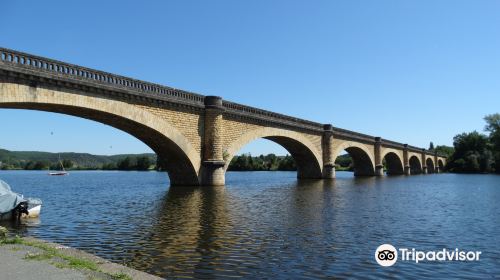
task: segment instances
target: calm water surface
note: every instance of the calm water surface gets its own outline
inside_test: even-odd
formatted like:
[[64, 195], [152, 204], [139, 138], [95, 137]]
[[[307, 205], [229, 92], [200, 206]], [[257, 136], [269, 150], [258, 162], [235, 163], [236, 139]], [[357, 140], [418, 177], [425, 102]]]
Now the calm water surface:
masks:
[[[22, 171], [0, 171], [0, 178], [8, 182], [14, 190], [28, 196], [41, 197], [44, 202], [41, 219], [20, 225], [5, 224], [18, 234], [34, 236], [85, 250], [110, 260], [164, 277], [220, 278], [224, 277], [269, 278], [377, 278], [383, 277], [488, 279], [500, 277], [500, 176], [488, 175], [458, 175], [448, 174], [374, 178], [353, 178], [351, 173], [338, 172], [336, 181], [296, 181], [294, 172], [232, 172], [227, 175], [227, 186], [218, 188], [169, 188], [167, 174], [151, 172], [72, 172], [70, 176], [47, 176], [44, 172]], [[376, 247], [384, 243], [422, 250], [437, 250], [445, 248], [483, 251], [479, 262], [419, 263], [399, 262], [388, 268], [379, 267], [373, 257]]]

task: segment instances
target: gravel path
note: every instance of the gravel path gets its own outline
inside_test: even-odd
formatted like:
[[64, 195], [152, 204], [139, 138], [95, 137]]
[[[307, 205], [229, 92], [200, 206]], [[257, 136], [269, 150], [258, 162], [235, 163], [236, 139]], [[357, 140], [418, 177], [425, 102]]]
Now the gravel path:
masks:
[[[64, 260], [57, 257], [48, 259], [30, 259], [26, 256], [36, 256], [44, 253], [44, 250], [36, 247], [22, 244], [4, 244], [0, 245], [0, 280], [15, 280], [19, 279], [26, 280], [80, 280], [99, 279], [106, 280], [125, 279], [154, 280], [163, 279], [158, 277], [117, 264], [108, 261], [98, 257], [79, 250], [32, 238], [24, 238], [23, 240], [40, 243], [55, 248], [64, 255], [93, 262], [97, 264], [99, 271], [93, 271], [86, 269], [79, 269], [63, 267], [58, 267], [55, 265], [64, 263]], [[122, 278], [125, 274], [127, 278]]]
[[0, 279], [4, 280], [11, 279], [23, 279], [30, 280], [28, 279], [49, 280], [77, 280], [81, 279], [86, 280], [90, 279], [85, 274], [77, 270], [65, 269], [60, 269], [43, 261], [25, 260], [24, 258], [28, 252], [33, 252], [36, 250], [20, 245], [4, 245], [0, 247]]

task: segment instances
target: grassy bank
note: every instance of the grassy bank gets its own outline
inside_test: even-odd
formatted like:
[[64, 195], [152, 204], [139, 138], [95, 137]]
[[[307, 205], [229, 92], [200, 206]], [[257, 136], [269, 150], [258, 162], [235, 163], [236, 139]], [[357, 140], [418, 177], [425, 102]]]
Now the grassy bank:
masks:
[[42, 262], [60, 269], [71, 269], [82, 273], [89, 279], [116, 280], [147, 279], [158, 279], [154, 276], [119, 265], [110, 262], [100, 258], [78, 250], [57, 244], [44, 241], [33, 238], [9, 237], [8, 231], [4, 228], [0, 226], [0, 248], [4, 248], [4, 252], [22, 253], [22, 259], [26, 261], [33, 261]]

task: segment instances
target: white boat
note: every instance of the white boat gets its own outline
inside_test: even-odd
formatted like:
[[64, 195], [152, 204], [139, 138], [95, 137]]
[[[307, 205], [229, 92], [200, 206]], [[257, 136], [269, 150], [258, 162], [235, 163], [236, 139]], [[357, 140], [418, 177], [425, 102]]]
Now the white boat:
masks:
[[0, 180], [0, 220], [5, 220], [19, 218], [19, 219], [30, 218], [34, 218], [39, 217], [41, 211], [42, 201], [37, 198], [29, 198], [25, 199], [23, 195], [18, 194], [12, 191], [9, 185], [5, 181]]
[[69, 173], [65, 171], [60, 171], [62, 172], [49, 172], [48, 175], [55, 176], [61, 176], [68, 175]]
[[63, 164], [60, 158], [60, 155], [59, 158], [59, 162], [61, 166], [61, 171], [50, 172], [50, 169], [48, 175], [55, 176], [62, 176], [69, 175], [69, 173], [65, 171], [64, 165]]
[[41, 210], [41, 204], [39, 205], [30, 205], [33, 207], [29, 208], [30, 206], [29, 199], [28, 201], [28, 214], [23, 213], [21, 216], [21, 218], [38, 218], [40, 214]]

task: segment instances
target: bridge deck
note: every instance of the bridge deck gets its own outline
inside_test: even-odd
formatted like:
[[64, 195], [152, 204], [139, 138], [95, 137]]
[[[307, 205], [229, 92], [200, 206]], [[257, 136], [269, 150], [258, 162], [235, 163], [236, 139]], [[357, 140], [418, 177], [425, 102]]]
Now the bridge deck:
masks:
[[[4, 48], [0, 48], [0, 75], [5, 79], [23, 79], [33, 85], [40, 83], [53, 83], [72, 88], [84, 89], [105, 95], [127, 96], [137, 100], [152, 102], [156, 104], [169, 103], [203, 108], [205, 96], [187, 91], [105, 72], [55, 60]], [[323, 124], [252, 107], [223, 100], [223, 106], [227, 113], [233, 114], [255, 119], [287, 126], [298, 129], [315, 132], [323, 132]], [[354, 139], [362, 142], [375, 143], [375, 137], [368, 135], [344, 129], [333, 127], [334, 135], [341, 138]], [[410, 151], [419, 152], [425, 151], [426, 154], [434, 155], [434, 152], [384, 139], [382, 145], [397, 148], [406, 148]]]

